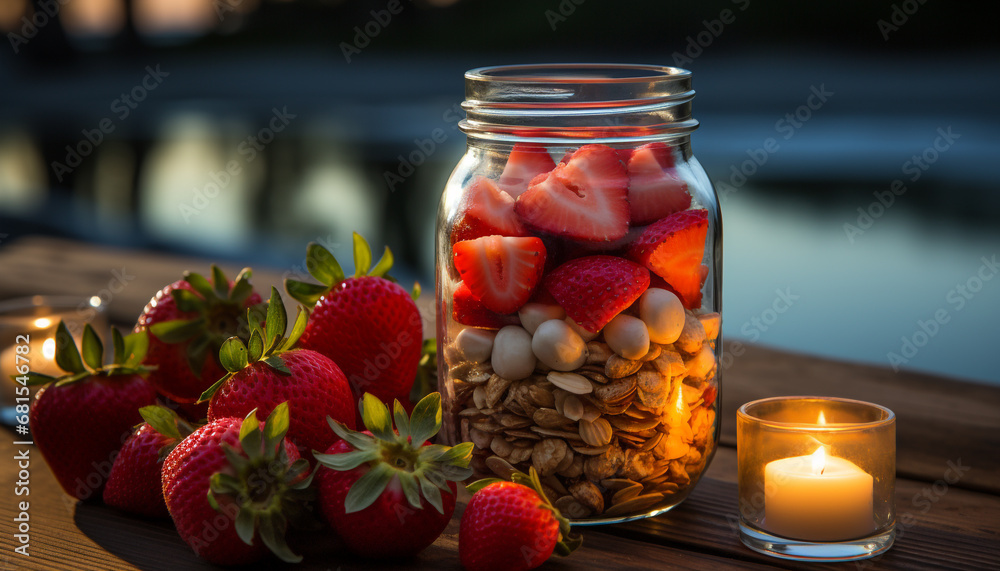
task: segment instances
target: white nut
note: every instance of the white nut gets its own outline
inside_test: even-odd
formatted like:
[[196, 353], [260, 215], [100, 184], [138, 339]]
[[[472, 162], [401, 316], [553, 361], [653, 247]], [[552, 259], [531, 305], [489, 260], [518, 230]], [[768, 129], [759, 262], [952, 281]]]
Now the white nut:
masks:
[[683, 304], [675, 294], [664, 289], [650, 288], [640, 296], [639, 305], [639, 313], [642, 320], [647, 325], [650, 341], [660, 344], [670, 344], [676, 341], [684, 327], [685, 315]]
[[554, 319], [562, 319], [567, 315], [560, 305], [554, 305], [538, 303], [525, 303], [518, 312], [522, 327], [523, 327], [530, 333], [534, 335], [538, 326], [547, 321]]
[[456, 337], [454, 345], [459, 353], [465, 360], [477, 363], [482, 363], [489, 359], [492, 355], [494, 340], [496, 336], [496, 332], [488, 330], [472, 328], [464, 328]]
[[596, 332], [591, 332], [585, 329], [571, 318], [567, 317], [565, 320], [568, 325], [586, 342], [592, 341], [594, 339], [600, 334], [600, 331]]
[[640, 319], [624, 314], [619, 314], [606, 325], [604, 329], [605, 340], [611, 349], [624, 358], [634, 360], [640, 359], [648, 352], [650, 339], [645, 323]]
[[578, 368], [583, 365], [587, 355], [586, 344], [581, 337], [577, 334], [561, 319], [553, 319], [543, 323], [537, 327], [532, 339], [532, 349], [535, 355], [540, 361], [554, 370], [561, 371], [570, 371]]
[[526, 378], [532, 374], [536, 364], [536, 359], [531, 346], [531, 336], [524, 328], [514, 325], [510, 325], [501, 328], [495, 337], [491, 361], [494, 372], [501, 377], [511, 380], [518, 380]]

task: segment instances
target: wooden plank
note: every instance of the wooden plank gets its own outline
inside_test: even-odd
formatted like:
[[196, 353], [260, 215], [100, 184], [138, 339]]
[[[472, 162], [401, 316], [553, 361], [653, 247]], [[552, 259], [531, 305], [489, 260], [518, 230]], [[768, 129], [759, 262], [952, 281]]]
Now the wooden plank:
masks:
[[[829, 564], [830, 569], [925, 569], [930, 570], [999, 569], [1000, 563], [1000, 496], [954, 488], [936, 490], [925, 482], [900, 479], [897, 483], [896, 496], [898, 536], [894, 546], [881, 557], [862, 564], [849, 563]], [[814, 569], [814, 565], [779, 560], [754, 552], [742, 545], [738, 537], [738, 489], [736, 483], [736, 452], [732, 447], [720, 447], [703, 479], [685, 502], [670, 512], [654, 518], [603, 528], [603, 532], [659, 545], [682, 546], [685, 550], [775, 565], [788, 569]]]
[[897, 473], [903, 476], [932, 483], [942, 478], [952, 462], [971, 467], [954, 486], [1000, 494], [1000, 387], [958, 381], [904, 371], [895, 374], [891, 369], [843, 362], [779, 351], [758, 346], [744, 345], [745, 353], [733, 357], [732, 366], [722, 372], [722, 443], [736, 446], [736, 410], [744, 403], [761, 398], [783, 395], [813, 395], [843, 397], [873, 402], [893, 410], [897, 418]]

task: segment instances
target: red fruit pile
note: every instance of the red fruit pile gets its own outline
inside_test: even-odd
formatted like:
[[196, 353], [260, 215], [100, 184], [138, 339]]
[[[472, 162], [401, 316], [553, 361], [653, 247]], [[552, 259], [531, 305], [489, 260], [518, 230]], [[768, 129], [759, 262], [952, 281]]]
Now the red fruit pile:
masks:
[[693, 207], [687, 183], [675, 165], [674, 149], [661, 141], [626, 150], [592, 143], [568, 152], [557, 165], [542, 145], [515, 144], [497, 181], [477, 175], [465, 189], [449, 235], [452, 252], [452, 274], [459, 282], [450, 293], [453, 319], [463, 325], [492, 329], [519, 323], [515, 315], [530, 299], [551, 295], [571, 319], [588, 331], [596, 332], [627, 308], [649, 287], [651, 271], [659, 285], [676, 293], [688, 310], [700, 309], [705, 274], [702, 263], [708, 227], [708, 211]]

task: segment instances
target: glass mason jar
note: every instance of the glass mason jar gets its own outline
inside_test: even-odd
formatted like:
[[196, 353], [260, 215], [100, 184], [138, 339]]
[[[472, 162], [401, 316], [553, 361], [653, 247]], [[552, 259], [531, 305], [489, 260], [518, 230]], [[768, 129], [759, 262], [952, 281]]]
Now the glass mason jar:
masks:
[[721, 220], [717, 195], [691, 150], [690, 133], [699, 125], [691, 116], [691, 73], [675, 67], [573, 64], [479, 68], [466, 73], [466, 119], [459, 124], [468, 137], [468, 148], [447, 183], [439, 208], [436, 232], [439, 388], [445, 401], [443, 437], [450, 442], [473, 441], [475, 475], [509, 477], [512, 470], [536, 468], [552, 502], [577, 524], [611, 523], [658, 514], [680, 503], [694, 487], [714, 453], [719, 432], [718, 407], [721, 305]]

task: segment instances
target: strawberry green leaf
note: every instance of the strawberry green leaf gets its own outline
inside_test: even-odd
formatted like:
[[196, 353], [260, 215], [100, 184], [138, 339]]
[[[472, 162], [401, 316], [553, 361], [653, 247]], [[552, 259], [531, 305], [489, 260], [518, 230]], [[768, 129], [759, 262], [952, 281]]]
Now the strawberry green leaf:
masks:
[[284, 360], [280, 355], [271, 355], [264, 359], [263, 362], [275, 370], [290, 376], [291, 372]]
[[262, 435], [259, 426], [259, 422], [256, 416], [256, 409], [247, 416], [241, 426], [240, 435], [240, 443], [243, 451], [251, 462], [257, 461], [262, 457], [263, 451]]
[[70, 373], [78, 374], [85, 372], [84, 366], [74, 340], [68, 330], [64, 322], [60, 321], [56, 334], [56, 360], [57, 364], [61, 369]]
[[273, 451], [284, 438], [289, 428], [289, 409], [288, 402], [286, 401], [275, 407], [266, 419], [264, 428], [265, 448]]
[[287, 529], [287, 520], [282, 516], [280, 512], [269, 512], [261, 515], [259, 519], [259, 527], [258, 532], [261, 539], [268, 548], [278, 557], [284, 561], [290, 563], [297, 563], [301, 561], [302, 557], [292, 552], [286, 542], [285, 537]]
[[214, 296], [214, 289], [207, 279], [201, 275], [193, 272], [185, 272], [184, 279], [188, 284], [204, 298], [208, 299]]
[[299, 479], [310, 470], [309, 462], [304, 458], [299, 458], [290, 465], [285, 475], [285, 481], [289, 483], [291, 487], [298, 486], [302, 482], [306, 482], [306, 484], [297, 489], [303, 489], [307, 487], [312, 478], [312, 474], [310, 474], [305, 478]]
[[234, 336], [226, 340], [220, 348], [220, 359], [221, 363], [226, 370], [232, 373], [238, 372], [248, 365], [248, 352], [246, 347], [240, 339]]
[[411, 298], [415, 301], [417, 301], [422, 293], [422, 289], [419, 283], [415, 281], [411, 294]]
[[393, 408], [393, 416], [395, 421], [396, 431], [400, 440], [405, 442], [410, 436], [409, 421], [409, 417], [405, 409], [398, 399], [395, 398]]
[[253, 511], [249, 509], [240, 509], [235, 520], [235, 529], [240, 539], [247, 545], [252, 545], [254, 535], [256, 526], [256, 518]]
[[468, 466], [472, 456], [473, 443], [469, 442], [464, 442], [446, 450], [438, 459], [438, 461], [448, 465], [461, 467], [463, 468]]
[[440, 429], [442, 421], [441, 400], [440, 393], [431, 393], [425, 397], [415, 406], [411, 415], [409, 427], [413, 443], [418, 446], [436, 435]]
[[288, 278], [285, 282], [285, 290], [296, 300], [311, 307], [324, 295], [329, 292], [330, 288], [324, 285], [298, 281]]
[[[47, 384], [57, 380], [57, 377], [55, 377], [39, 373], [30, 372], [26, 375], [27, 379], [24, 383], [25, 386], [38, 386]], [[21, 382], [16, 380], [19, 376], [15, 375], [11, 375], [11, 379], [19, 383]]]
[[371, 266], [372, 255], [370, 247], [366, 240], [358, 233], [354, 231], [353, 238], [354, 252], [355, 272], [354, 276], [359, 277], [366, 276]]
[[265, 327], [265, 348], [268, 352], [275, 347], [284, 334], [287, 326], [287, 317], [283, 302], [277, 289], [273, 285], [271, 295], [268, 305]]
[[260, 360], [264, 351], [264, 345], [259, 329], [251, 332], [248, 344], [248, 362], [255, 362]]
[[290, 334], [277, 350], [282, 351], [291, 350], [304, 332], [308, 323], [309, 314], [307, 309], [300, 305], [297, 309], [297, 315]]
[[54, 385], [56, 387], [61, 387], [82, 380], [93, 375], [88, 371], [83, 372], [77, 373], [65, 376], [59, 378]]
[[143, 361], [147, 353], [149, 345], [149, 340], [148, 335], [145, 331], [141, 331], [124, 336], [124, 344], [125, 366], [131, 368], [138, 367]]
[[213, 474], [210, 478], [210, 489], [214, 494], [221, 495], [235, 495], [239, 493], [242, 487], [240, 482], [235, 476], [220, 472]]
[[478, 480], [466, 486], [466, 490], [467, 490], [469, 494], [474, 494], [486, 487], [494, 483], [502, 482], [506, 481], [498, 478], [487, 478]]
[[311, 241], [307, 247], [306, 268], [310, 275], [323, 284], [329, 289], [345, 279], [344, 273], [339, 263], [330, 251], [321, 245]]
[[259, 430], [259, 421], [256, 415], [257, 409], [253, 409], [249, 414], [247, 414], [242, 423], [239, 434], [239, 438], [241, 441], [249, 434], [255, 430]]
[[422, 493], [424, 497], [438, 512], [442, 514], [444, 513], [441, 492], [439, 488], [427, 479], [420, 479], [419, 481]]
[[385, 463], [378, 463], [354, 483], [346, 495], [344, 504], [345, 512], [349, 514], [363, 510], [371, 505], [383, 492], [396, 471]]
[[338, 437], [344, 440], [353, 447], [358, 450], [371, 449], [375, 444], [375, 437], [348, 429], [345, 425], [336, 420], [328, 416], [327, 421]]
[[205, 324], [205, 318], [198, 318], [189, 320], [174, 320], [157, 323], [150, 326], [149, 331], [162, 342], [170, 344], [180, 343], [188, 340], [201, 333]]
[[143, 407], [139, 409], [140, 414], [147, 424], [148, 424], [157, 432], [165, 436], [179, 440], [183, 438], [178, 428], [177, 423], [178, 418], [174, 412], [162, 406], [153, 405]]
[[422, 509], [419, 487], [416, 477], [411, 473], [399, 472], [398, 477], [401, 487], [408, 502], [413, 508]]
[[85, 363], [91, 370], [96, 370], [102, 368], [103, 352], [103, 344], [89, 323], [85, 325], [82, 340], [82, 356]]
[[198, 404], [210, 400], [214, 394], [224, 383], [230, 379], [233, 373], [228, 373], [213, 384], [201, 394], [196, 402]]
[[126, 357], [124, 339], [120, 332], [116, 327], [112, 327], [111, 330], [113, 345], [113, 363], [116, 365], [124, 365]]
[[379, 455], [376, 449], [358, 450], [335, 454], [325, 454], [314, 451], [313, 454], [317, 461], [329, 468], [339, 471], [344, 471], [353, 469], [363, 464], [377, 459]]
[[441, 477], [450, 481], [465, 481], [473, 475], [473, 470], [468, 467], [462, 467], [454, 465], [443, 464], [440, 465], [438, 470]]
[[391, 417], [388, 409], [384, 403], [376, 397], [366, 392], [361, 401], [361, 417], [366, 428], [378, 438], [387, 441], [395, 440], [396, 436], [393, 430]]
[[211, 267], [213, 278], [212, 277], [215, 292], [218, 297], [223, 298], [227, 297], [229, 289], [229, 284], [228, 279], [223, 272], [217, 265], [213, 264]]
[[252, 269], [248, 267], [242, 270], [237, 277], [232, 288], [229, 292], [228, 299], [232, 301], [242, 306], [242, 305], [253, 292], [253, 287], [249, 280], [252, 276]]
[[194, 292], [190, 290], [182, 289], [174, 289], [169, 293], [175, 302], [177, 309], [183, 312], [191, 312], [198, 311], [204, 303], [204, 299]]
[[388, 246], [386, 246], [382, 256], [376, 264], [367, 275], [373, 276], [382, 277], [391, 269], [394, 262], [393, 256]]

